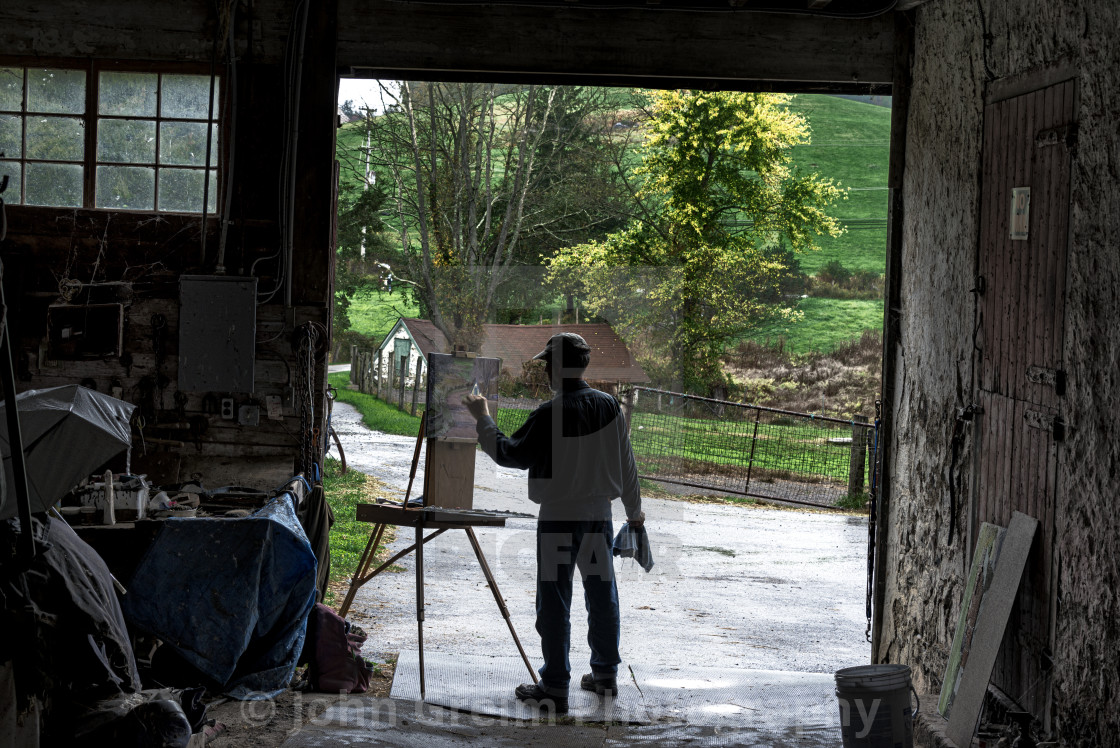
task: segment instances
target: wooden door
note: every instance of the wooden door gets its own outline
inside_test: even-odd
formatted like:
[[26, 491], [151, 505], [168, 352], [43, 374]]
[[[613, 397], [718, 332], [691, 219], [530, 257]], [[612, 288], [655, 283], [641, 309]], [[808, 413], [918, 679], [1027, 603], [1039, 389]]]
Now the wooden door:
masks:
[[980, 244], [979, 255], [977, 352], [978, 374], [976, 401], [983, 408], [975, 423], [976, 473], [970, 541], [983, 521], [1007, 526], [1014, 510], [1037, 517], [1041, 525], [991, 681], [1048, 724], [1050, 654], [1056, 589], [1053, 552], [1054, 518], [1061, 490], [1056, 484], [1056, 461], [1063, 434], [1061, 402], [1065, 384], [1062, 366], [1070, 168], [1075, 139], [1075, 80], [1069, 80], [986, 105], [985, 116]]

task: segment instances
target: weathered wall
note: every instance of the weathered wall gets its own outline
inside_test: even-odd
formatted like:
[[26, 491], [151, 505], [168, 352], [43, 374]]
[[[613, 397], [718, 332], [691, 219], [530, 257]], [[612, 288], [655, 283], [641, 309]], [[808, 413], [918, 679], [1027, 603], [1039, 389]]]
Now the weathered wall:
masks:
[[[925, 693], [938, 690], [952, 638], [963, 573], [963, 541], [958, 531], [949, 546], [949, 446], [957, 409], [970, 401], [973, 304], [971, 293], [977, 226], [978, 187], [975, 169], [980, 157], [982, 94], [973, 66], [945, 65], [945, 60], [968, 60], [975, 56], [975, 41], [964, 34], [945, 35], [945, 29], [969, 25], [943, 3], [924, 5], [915, 34], [904, 188], [905, 220], [903, 236], [901, 314], [896, 393], [890, 518], [888, 522], [887, 594], [878, 660], [913, 664], [916, 688]], [[968, 496], [968, 470], [957, 470], [959, 495]]]
[[[932, 0], [915, 11], [913, 84], [908, 122], [901, 332], [897, 386], [889, 551], [885, 561], [887, 589], [879, 660], [912, 664], [919, 689], [938, 692], [952, 638], [968, 560], [960, 529], [967, 531], [966, 506], [959, 506], [956, 539], [948, 546], [950, 445], [955, 409], [972, 401], [973, 283], [977, 245], [984, 82], [1071, 63], [1080, 76], [1079, 140], [1074, 164], [1063, 361], [1070, 382], [1062, 408], [1072, 431], [1059, 450], [1055, 561], [1060, 586], [1054, 655], [1052, 716], [1056, 733], [1066, 745], [1115, 745], [1120, 738], [1120, 601], [1120, 519], [1112, 506], [1120, 460], [1116, 415], [1120, 412], [1120, 295], [1120, 148], [1117, 125], [1119, 111], [1120, 9], [1105, 0], [1053, 4], [1038, 0], [1014, 5], [986, 0]], [[965, 437], [959, 473], [959, 496], [970, 497], [971, 448]]]

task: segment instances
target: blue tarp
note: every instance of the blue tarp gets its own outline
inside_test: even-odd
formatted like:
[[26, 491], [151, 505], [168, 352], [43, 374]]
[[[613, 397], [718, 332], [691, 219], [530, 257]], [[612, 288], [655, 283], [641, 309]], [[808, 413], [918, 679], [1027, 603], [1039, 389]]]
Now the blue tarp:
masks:
[[253, 700], [273, 697], [291, 681], [303, 643], [308, 614], [315, 601], [316, 559], [296, 514], [294, 497], [286, 492], [246, 518], [169, 518], [139, 565], [121, 605], [129, 623], [151, 633], [175, 649], [191, 664], [225, 688], [233, 698]]

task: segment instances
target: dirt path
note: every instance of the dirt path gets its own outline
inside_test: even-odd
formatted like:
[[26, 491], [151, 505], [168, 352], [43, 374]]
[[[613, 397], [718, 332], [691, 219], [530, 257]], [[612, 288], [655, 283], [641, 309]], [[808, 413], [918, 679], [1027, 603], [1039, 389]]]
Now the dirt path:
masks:
[[[621, 650], [625, 660], [652, 664], [714, 666], [825, 673], [870, 661], [864, 619], [867, 519], [860, 517], [646, 498], [644, 504], [656, 565], [648, 575], [630, 561], [616, 561], [623, 623]], [[426, 607], [424, 631], [426, 650], [467, 654], [517, 654], [463, 533], [451, 530], [425, 547]], [[521, 638], [531, 657], [539, 651], [534, 626], [535, 555], [535, 519], [512, 519], [505, 527], [477, 533]], [[416, 645], [414, 566], [411, 554], [401, 561], [405, 572], [382, 575], [359, 591], [350, 616], [370, 632], [365, 656], [382, 661]], [[415, 440], [368, 431], [353, 408], [336, 402], [332, 422], [342, 442], [350, 467], [374, 475], [404, 493]], [[524, 473], [498, 467], [480, 451], [476, 465], [475, 507], [535, 513], [535, 506], [526, 499]], [[586, 625], [577, 594], [572, 617], [572, 669], [577, 675], [587, 669]], [[401, 532], [395, 545], [401, 549], [412, 543], [412, 532]], [[616, 506], [615, 529], [624, 521], [620, 504]]]

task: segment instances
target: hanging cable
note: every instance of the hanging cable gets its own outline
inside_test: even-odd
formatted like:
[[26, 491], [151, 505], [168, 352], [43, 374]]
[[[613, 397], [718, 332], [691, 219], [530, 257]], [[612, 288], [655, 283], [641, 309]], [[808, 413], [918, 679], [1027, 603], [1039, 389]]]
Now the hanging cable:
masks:
[[951, 458], [948, 476], [948, 486], [950, 502], [949, 515], [949, 524], [947, 540], [947, 545], [952, 545], [957, 521], [956, 469], [959, 457], [959, 450], [964, 438], [965, 426], [973, 420], [974, 416], [983, 410], [977, 405], [971, 404], [958, 411], [951, 440]]
[[237, 62], [235, 29], [237, 0], [230, 0], [226, 16], [227, 66], [227, 88], [229, 92], [227, 99], [230, 103], [226, 110], [226, 119], [229, 123], [229, 143], [227, 160], [223, 174], [224, 195], [218, 253], [215, 269], [216, 274], [224, 274], [228, 231], [232, 209], [233, 183], [236, 163], [237, 129], [238, 112], [237, 107]]
[[295, 211], [296, 152], [298, 147], [298, 130], [300, 91], [302, 80], [302, 65], [307, 22], [308, 2], [304, 0], [295, 6], [289, 30], [285, 58], [284, 80], [285, 92], [284, 122], [278, 193], [278, 221], [280, 228], [280, 245], [275, 253], [258, 259], [251, 266], [250, 273], [255, 274], [257, 264], [278, 259], [275, 282], [272, 290], [259, 292], [258, 305], [270, 302], [283, 287], [286, 305], [290, 305], [291, 289], [291, 272], [294, 241], [292, 233]]
[[868, 557], [866, 599], [866, 615], [867, 625], [865, 636], [868, 642], [872, 641], [871, 637], [873, 614], [872, 610], [875, 569], [877, 522], [878, 475], [880, 467], [879, 446], [882, 400], [875, 400], [875, 413], [872, 466], [868, 510]]
[[201, 219], [201, 254], [199, 262], [200, 267], [206, 264], [207, 228], [206, 221], [208, 213], [210, 173], [214, 124], [214, 100], [216, 77], [216, 66], [219, 43], [219, 39], [215, 38], [212, 47], [210, 66], [209, 92], [207, 110], [207, 129], [203, 178], [203, 193]]

